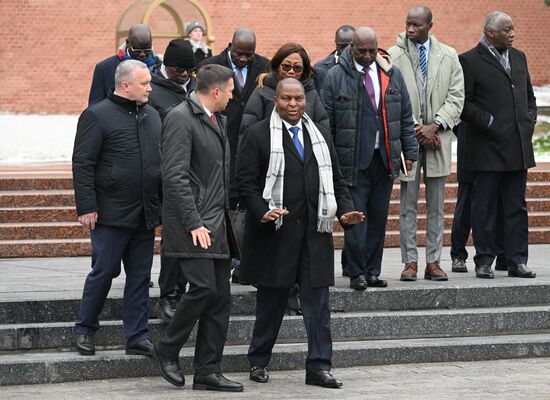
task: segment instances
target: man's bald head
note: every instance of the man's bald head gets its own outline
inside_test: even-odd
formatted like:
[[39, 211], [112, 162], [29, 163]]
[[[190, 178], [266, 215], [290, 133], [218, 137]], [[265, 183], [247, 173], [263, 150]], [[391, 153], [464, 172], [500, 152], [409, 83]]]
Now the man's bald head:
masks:
[[126, 40], [128, 54], [133, 58], [141, 61], [145, 61], [152, 52], [152, 37], [150, 28], [146, 25], [142, 24], [136, 24], [131, 26], [129, 30], [128, 37]]
[[276, 96], [278, 96], [282, 90], [283, 90], [290, 85], [296, 85], [300, 87], [302, 92], [305, 93], [304, 88], [301, 82], [298, 80], [294, 78], [286, 78], [284, 79], [283, 79], [277, 84], [276, 89]]
[[415, 6], [409, 10], [406, 19], [406, 37], [414, 43], [423, 44], [429, 39], [429, 33], [433, 26], [432, 19], [432, 12], [427, 6]]
[[239, 68], [243, 68], [251, 64], [255, 54], [256, 42], [256, 37], [254, 32], [248, 28], [239, 28], [234, 32], [232, 40], [229, 46], [230, 48], [232, 62]]
[[415, 6], [410, 9], [407, 15], [409, 16], [416, 17], [424, 18], [427, 24], [431, 24], [432, 23], [433, 15], [431, 10], [429, 7], [420, 5], [422, 6]]
[[335, 37], [335, 42], [337, 54], [340, 55], [343, 50], [351, 43], [355, 29], [352, 25], [343, 25], [336, 30]]
[[364, 67], [370, 66], [374, 60], [375, 60], [378, 48], [377, 37], [375, 31], [369, 27], [360, 27], [355, 31], [351, 45], [352, 54], [356, 62]]

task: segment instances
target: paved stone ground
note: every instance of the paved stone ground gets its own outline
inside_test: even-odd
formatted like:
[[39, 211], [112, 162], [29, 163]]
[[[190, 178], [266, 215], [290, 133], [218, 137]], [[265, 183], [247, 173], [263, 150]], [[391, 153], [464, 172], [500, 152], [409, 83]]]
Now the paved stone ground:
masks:
[[[83, 285], [91, 264], [91, 257], [68, 257], [66, 258], [38, 258], [0, 259], [0, 300], [74, 299], [81, 297]], [[390, 289], [397, 289], [401, 287], [439, 287], [444, 286], [461, 287], [530, 284], [550, 282], [550, 245], [529, 245], [530, 258], [528, 265], [538, 274], [536, 279], [507, 278], [507, 272], [495, 271], [495, 280], [484, 280], [475, 278], [473, 261], [469, 258], [468, 263], [469, 272], [465, 274], [451, 273], [451, 262], [448, 246], [443, 249], [441, 264], [443, 268], [449, 275], [449, 282], [433, 282], [422, 279], [425, 262], [424, 248], [419, 248], [419, 280], [415, 282], [400, 282], [399, 277], [403, 267], [399, 248], [385, 249], [381, 278], [388, 280]], [[349, 287], [349, 280], [340, 276], [340, 251], [335, 251], [335, 258], [336, 287]], [[109, 296], [114, 298], [121, 297], [124, 284], [124, 272], [122, 268], [121, 276], [113, 281], [112, 289]], [[160, 257], [155, 255], [152, 273], [152, 280], [156, 285], [150, 292], [152, 296], [158, 296], [158, 287], [157, 283], [160, 266]], [[250, 291], [255, 289], [249, 286], [231, 284], [232, 292]], [[473, 248], [468, 248], [469, 255], [475, 254]], [[367, 290], [386, 290], [388, 289], [370, 288]]]
[[191, 376], [187, 376], [187, 387], [176, 388], [159, 377], [78, 382], [44, 385], [32, 385], [0, 387], [0, 399], [20, 400], [37, 399], [43, 400], [88, 399], [101, 400], [136, 399], [239, 399], [243, 400], [272, 399], [375, 399], [407, 400], [482, 399], [516, 400], [521, 399], [550, 399], [550, 358], [473, 362], [395, 365], [350, 368], [334, 370], [335, 375], [344, 381], [344, 388], [337, 390], [304, 385], [304, 371], [273, 371], [268, 384], [260, 384], [249, 381], [245, 373], [226, 374], [230, 378], [241, 381], [245, 387], [244, 393], [222, 393], [197, 391], [191, 390]]

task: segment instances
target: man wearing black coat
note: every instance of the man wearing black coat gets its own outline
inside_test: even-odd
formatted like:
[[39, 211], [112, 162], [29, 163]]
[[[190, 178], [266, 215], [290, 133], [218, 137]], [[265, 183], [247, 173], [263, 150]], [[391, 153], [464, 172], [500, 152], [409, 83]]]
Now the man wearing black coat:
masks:
[[323, 70], [326, 72], [331, 68], [338, 63], [338, 60], [343, 50], [351, 43], [355, 29], [352, 25], [344, 25], [339, 27], [335, 33], [335, 44], [336, 48], [334, 52], [330, 53], [327, 57], [319, 61], [315, 64], [315, 68]]
[[[165, 51], [162, 65], [153, 70], [151, 85], [153, 89], [149, 97], [149, 104], [157, 110], [163, 120], [170, 110], [183, 102], [186, 98], [188, 93], [195, 89], [195, 80], [194, 75], [196, 67], [195, 58], [191, 44], [186, 39], [174, 39], [168, 45]], [[185, 290], [186, 282], [179, 272], [179, 265], [176, 258], [167, 258], [161, 252], [161, 264], [158, 282], [160, 291], [159, 301], [157, 307], [158, 316], [165, 320], [170, 320], [173, 316], [182, 294]]]
[[297, 79], [287, 78], [278, 83], [274, 100], [276, 107], [271, 116], [251, 126], [244, 135], [238, 158], [238, 185], [239, 195], [247, 210], [243, 254], [241, 262], [240, 280], [257, 286], [256, 319], [248, 355], [250, 366], [250, 379], [262, 383], [268, 382], [267, 368], [285, 311], [290, 289], [298, 282], [303, 315], [308, 337], [308, 353], [306, 361], [306, 384], [337, 388], [343, 384], [331, 375], [332, 342], [330, 328], [329, 286], [334, 285], [334, 258], [332, 226], [336, 214], [344, 225], [362, 222], [363, 213], [353, 211], [353, 204], [339, 167], [336, 154], [329, 131], [313, 122], [304, 112], [306, 104], [304, 88]]
[[150, 70], [161, 64], [160, 58], [152, 52], [152, 38], [150, 28], [142, 24], [135, 24], [130, 27], [126, 41], [118, 50], [116, 54], [107, 58], [95, 65], [89, 96], [88, 107], [106, 98], [109, 92], [114, 86], [114, 79], [116, 68], [122, 61], [130, 59], [138, 60], [145, 63]]
[[[238, 141], [238, 136], [245, 106], [250, 96], [256, 87], [257, 79], [260, 74], [266, 71], [267, 65], [269, 60], [261, 55], [255, 53], [256, 47], [256, 37], [254, 32], [247, 28], [238, 28], [233, 35], [232, 42], [219, 54], [203, 61], [198, 66], [213, 64], [221, 65], [231, 69], [234, 73], [234, 88], [233, 97], [229, 102], [223, 113], [227, 118], [227, 135], [229, 142], [231, 155], [230, 176], [231, 181], [233, 183], [235, 167], [235, 163]], [[234, 209], [237, 203], [236, 191], [231, 190], [230, 195], [231, 208]]]
[[110, 92], [107, 98], [85, 110], [79, 118], [73, 153], [73, 180], [78, 220], [82, 225], [91, 230], [92, 252], [92, 270], [86, 278], [80, 308], [79, 320], [74, 327], [78, 335], [76, 345], [79, 353], [85, 355], [95, 355], [94, 334], [99, 328], [99, 316], [111, 286], [112, 279], [119, 275], [122, 260], [126, 274], [122, 314], [126, 339], [126, 354], [149, 355], [151, 346], [148, 335], [149, 291], [150, 274], [153, 258], [155, 235], [154, 228], [160, 223], [161, 189], [159, 142], [162, 121], [155, 109], [146, 104], [151, 90], [150, 83], [151, 77], [146, 65], [138, 60], [126, 60], [118, 66], [115, 75], [115, 90]]
[[178, 356], [182, 346], [186, 343], [194, 327], [198, 323], [195, 351], [193, 390], [242, 391], [244, 387], [239, 383], [228, 380], [221, 374], [221, 361], [227, 333], [231, 303], [229, 282], [230, 268], [230, 248], [227, 236], [228, 224], [229, 149], [226, 133], [226, 119], [220, 113], [231, 99], [233, 88], [233, 72], [227, 68], [217, 65], [206, 65], [199, 70], [196, 82], [196, 91], [191, 93], [186, 101], [175, 107], [164, 120], [161, 143], [161, 163], [163, 190], [162, 223], [163, 256], [177, 258], [181, 274], [189, 284], [189, 289], [183, 296], [170, 323], [155, 345], [152, 354], [163, 377], [175, 386], [184, 386], [185, 380], [178, 362]]
[[472, 196], [472, 232], [476, 254], [474, 259], [477, 278], [494, 278], [491, 264], [498, 252], [496, 239], [497, 204], [500, 196], [504, 223], [504, 247], [508, 264], [508, 276], [533, 278], [536, 274], [527, 268], [528, 250], [528, 218], [525, 195], [528, 168], [535, 166], [534, 154], [531, 140], [536, 120], [537, 108], [524, 53], [512, 47], [515, 36], [513, 21], [510, 16], [501, 12], [493, 12], [487, 16], [482, 37], [479, 44], [459, 57], [464, 73], [466, 98], [462, 118], [465, 136], [465, 162], [469, 169], [476, 172]]

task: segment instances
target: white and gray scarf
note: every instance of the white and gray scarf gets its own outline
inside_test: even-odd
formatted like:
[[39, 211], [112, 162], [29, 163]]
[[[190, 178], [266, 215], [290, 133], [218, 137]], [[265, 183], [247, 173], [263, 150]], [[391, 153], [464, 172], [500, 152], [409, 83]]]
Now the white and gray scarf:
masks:
[[509, 53], [508, 49], [507, 49], [501, 53], [495, 48], [485, 35], [483, 35], [480, 40], [480, 43], [489, 50], [492, 55], [498, 60], [509, 76], [511, 76], [511, 67], [509, 59]]
[[[318, 165], [319, 175], [319, 188], [317, 228], [317, 232], [332, 232], [332, 225], [337, 209], [337, 205], [334, 193], [331, 156], [329, 149], [323, 137], [309, 116], [305, 112], [301, 119], [308, 133], [312, 144], [312, 149]], [[283, 122], [275, 108], [270, 117], [270, 157], [263, 194], [264, 200], [269, 203], [270, 210], [277, 208], [283, 208], [283, 196], [285, 161], [283, 146]], [[282, 216], [275, 221], [276, 230], [282, 226], [283, 220]]]

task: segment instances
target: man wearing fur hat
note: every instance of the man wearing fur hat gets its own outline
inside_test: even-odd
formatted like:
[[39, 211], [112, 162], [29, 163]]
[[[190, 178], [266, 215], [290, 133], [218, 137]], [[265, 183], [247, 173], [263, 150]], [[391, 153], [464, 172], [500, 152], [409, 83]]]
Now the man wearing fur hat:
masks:
[[186, 35], [192, 47], [197, 65], [202, 61], [208, 58], [212, 57], [212, 51], [206, 44], [202, 39], [206, 33], [206, 29], [202, 23], [198, 21], [193, 21], [188, 24], [185, 30]]

